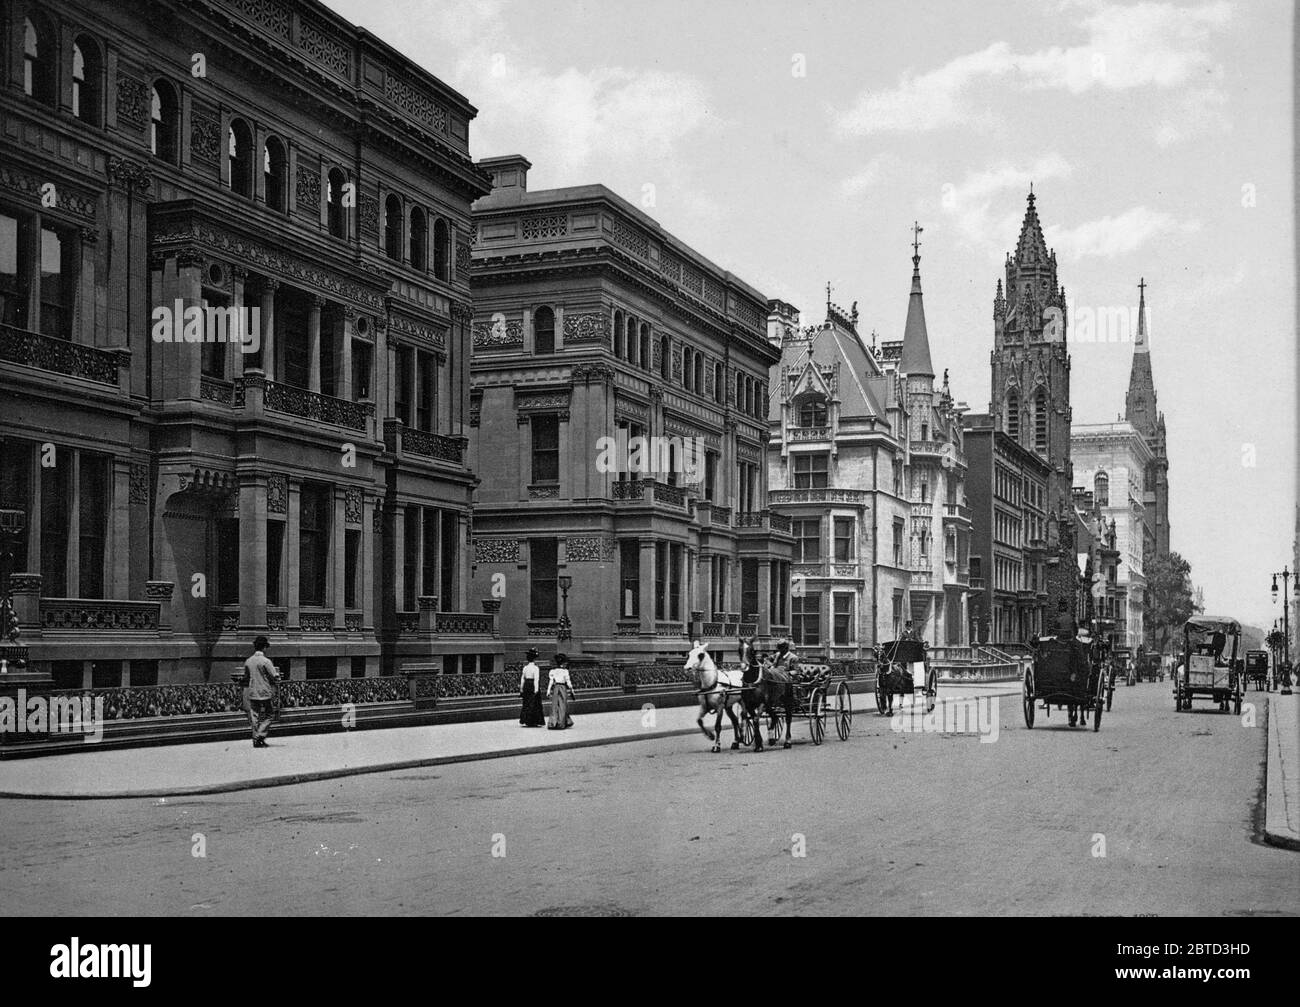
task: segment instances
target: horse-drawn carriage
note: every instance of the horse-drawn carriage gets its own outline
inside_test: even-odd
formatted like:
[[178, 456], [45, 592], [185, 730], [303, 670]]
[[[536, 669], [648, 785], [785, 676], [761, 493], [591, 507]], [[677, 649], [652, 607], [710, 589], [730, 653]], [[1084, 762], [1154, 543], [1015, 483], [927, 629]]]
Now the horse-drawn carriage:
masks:
[[915, 640], [901, 639], [885, 643], [876, 649], [876, 679], [875, 694], [878, 711], [883, 715], [893, 710], [893, 696], [913, 695], [924, 698], [926, 714], [935, 708], [937, 693], [937, 672], [929, 668], [925, 643]]
[[1248, 689], [1252, 684], [1257, 690], [1270, 691], [1270, 658], [1267, 650], [1248, 650], [1245, 656], [1244, 663], [1245, 684]]
[[1175, 677], [1174, 690], [1177, 711], [1190, 710], [1193, 698], [1197, 696], [1209, 698], [1218, 704], [1220, 711], [1227, 711], [1231, 702], [1234, 714], [1240, 714], [1245, 680], [1243, 664], [1238, 658], [1241, 635], [1240, 623], [1229, 617], [1197, 615], [1187, 621], [1184, 627], [1182, 662]]
[[[833, 713], [836, 732], [842, 742], [849, 738], [853, 716], [851, 695], [846, 678], [835, 679], [828, 665], [804, 664], [792, 656], [779, 664], [770, 656], [761, 655], [750, 640], [740, 640], [740, 668], [719, 670], [704, 645], [696, 641], [684, 667], [686, 671], [695, 671], [700, 707], [697, 723], [714, 744], [712, 752], [720, 752], [720, 727], [724, 712], [733, 723], [733, 749], [753, 744], [758, 752], [764, 748], [761, 717], [768, 716], [771, 742], [782, 739], [781, 718], [785, 721], [783, 748], [790, 748], [793, 717], [806, 718], [812, 743], [819, 746], [824, 740], [833, 697]], [[717, 714], [713, 730], [705, 726], [704, 717], [711, 712]]]
[[1069, 726], [1086, 723], [1091, 713], [1094, 731], [1099, 731], [1110, 680], [1101, 661], [1094, 659], [1093, 648], [1082, 640], [1045, 637], [1035, 642], [1036, 653], [1032, 668], [1026, 669], [1022, 688], [1024, 717], [1027, 728], [1033, 729], [1036, 706], [1039, 702], [1049, 717], [1053, 705], [1067, 708]]

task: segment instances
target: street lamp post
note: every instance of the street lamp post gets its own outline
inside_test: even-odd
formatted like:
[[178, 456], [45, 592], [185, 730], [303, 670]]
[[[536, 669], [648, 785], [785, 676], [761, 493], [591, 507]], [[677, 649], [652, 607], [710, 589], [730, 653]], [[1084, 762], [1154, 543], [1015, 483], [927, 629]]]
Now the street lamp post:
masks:
[[560, 575], [557, 580], [562, 593], [562, 612], [557, 629], [557, 649], [566, 641], [571, 639], [571, 626], [567, 611], [567, 596], [572, 583], [572, 577], [568, 575]]
[[1282, 648], [1283, 658], [1281, 667], [1282, 673], [1282, 695], [1292, 695], [1291, 678], [1288, 583], [1291, 573], [1285, 565], [1281, 574], [1274, 572], [1272, 576], [1271, 594], [1275, 604], [1278, 598], [1277, 578], [1281, 575], [1283, 582], [1282, 594], [1283, 606], [1282, 614], [1283, 624], [1283, 641]]

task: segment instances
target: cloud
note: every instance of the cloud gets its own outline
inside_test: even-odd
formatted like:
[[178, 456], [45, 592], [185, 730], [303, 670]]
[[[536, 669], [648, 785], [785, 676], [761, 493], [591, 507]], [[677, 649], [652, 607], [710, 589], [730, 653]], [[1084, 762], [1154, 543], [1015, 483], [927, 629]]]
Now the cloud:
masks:
[[1023, 214], [1023, 203], [1018, 209], [995, 220], [993, 214], [994, 203], [1007, 191], [1015, 192], [1021, 200], [1032, 182], [1040, 183], [1069, 176], [1073, 170], [1070, 164], [1060, 153], [1050, 152], [1025, 165], [1018, 165], [1009, 161], [1000, 161], [983, 170], [969, 174], [959, 183], [944, 183], [940, 200], [941, 209], [952, 219], [955, 229], [971, 243], [984, 248], [992, 255], [1002, 256], [1007, 234], [1017, 235]]
[[1193, 233], [1200, 229], [1200, 221], [1180, 221], [1168, 214], [1138, 205], [1116, 216], [1108, 216], [1071, 227], [1050, 226], [1044, 229], [1044, 236], [1049, 247], [1059, 250], [1061, 257], [1068, 260], [1089, 257], [1111, 258], [1132, 252], [1161, 233]]
[[852, 199], [865, 195], [867, 191], [877, 186], [882, 180], [886, 172], [887, 164], [891, 166], [894, 159], [881, 155], [871, 160], [858, 172], [842, 180], [840, 184], [840, 192], [843, 197]]
[[[1206, 48], [1209, 38], [1231, 20], [1231, 5], [1220, 0], [1195, 7], [1180, 7], [1169, 3], [1109, 4], [1096, 6], [1078, 24], [1088, 33], [1085, 44], [1069, 47], [1055, 46], [1028, 53], [1015, 53], [1006, 42], [996, 42], [980, 51], [963, 55], [936, 69], [917, 76], [906, 74], [895, 88], [862, 92], [849, 109], [833, 114], [833, 126], [840, 135], [865, 135], [886, 131], [929, 131], [957, 124], [980, 125], [990, 120], [990, 114], [971, 104], [968, 93], [976, 86], [1003, 77], [1026, 89], [1056, 89], [1078, 94], [1097, 88], [1124, 90], [1142, 87], [1177, 89], [1206, 74], [1222, 76], [1222, 69], [1211, 60]], [[1178, 130], [1173, 125], [1160, 133], [1171, 143]], [[1213, 84], [1202, 87], [1213, 92], [1217, 101], [1222, 92]]]

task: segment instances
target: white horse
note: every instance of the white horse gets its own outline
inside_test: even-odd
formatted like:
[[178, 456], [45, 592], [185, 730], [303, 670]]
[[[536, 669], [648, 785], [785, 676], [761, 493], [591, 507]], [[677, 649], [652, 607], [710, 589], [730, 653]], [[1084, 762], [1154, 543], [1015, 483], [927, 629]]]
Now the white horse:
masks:
[[[740, 691], [744, 685], [741, 671], [719, 670], [700, 641], [696, 641], [683, 668], [696, 673], [697, 694], [700, 704], [697, 722], [702, 732], [714, 743], [711, 752], [720, 752], [720, 734], [722, 717], [724, 710], [731, 721], [733, 731], [732, 750], [740, 747], [740, 726], [734, 710], [735, 703], [739, 701]], [[716, 714], [713, 731], [705, 726], [704, 718], [710, 711]]]

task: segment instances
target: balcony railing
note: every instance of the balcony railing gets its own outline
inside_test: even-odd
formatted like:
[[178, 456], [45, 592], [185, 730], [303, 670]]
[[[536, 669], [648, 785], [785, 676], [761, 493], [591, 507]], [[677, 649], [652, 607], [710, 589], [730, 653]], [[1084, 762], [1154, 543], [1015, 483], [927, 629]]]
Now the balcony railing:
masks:
[[957, 520], [970, 522], [970, 514], [969, 507], [964, 504], [955, 504], [945, 503], [943, 506], [943, 516], [944, 520]]
[[399, 443], [403, 452], [459, 465], [463, 464], [463, 453], [466, 442], [465, 438], [446, 436], [409, 427], [392, 417], [384, 420], [384, 440], [387, 450], [395, 452]]
[[831, 439], [831, 431], [829, 426], [817, 426], [815, 427], [797, 427], [789, 428], [788, 432], [790, 441], [794, 442], [815, 441], [827, 441]]
[[783, 505], [807, 503], [827, 504], [838, 503], [865, 505], [870, 502], [871, 491], [826, 487], [821, 488], [810, 488], [770, 490], [768, 494], [768, 502], [772, 505]]
[[[611, 489], [612, 498], [616, 500], [639, 501], [651, 500], [676, 507], [685, 508], [687, 504], [686, 490], [682, 487], [670, 485], [652, 480], [622, 480], [613, 483]], [[721, 523], [720, 508], [712, 507], [712, 519], [714, 523]]]
[[159, 627], [160, 606], [158, 602], [85, 599], [67, 599], [41, 598], [39, 604], [40, 620], [42, 631], [85, 631], [89, 632], [110, 631], [157, 631]]
[[654, 498], [656, 502], [662, 502], [681, 507], [686, 507], [686, 491], [681, 487], [659, 482], [654, 482]]
[[116, 387], [118, 383], [118, 369], [129, 361], [129, 353], [123, 350], [107, 349], [79, 344], [63, 339], [6, 325], [0, 325], [0, 360], [85, 379]]
[[482, 635], [491, 636], [494, 629], [494, 615], [484, 613], [467, 613], [438, 611], [435, 616], [435, 632], [441, 634], [464, 635]]
[[[361, 431], [365, 431], [367, 418], [374, 414], [374, 404], [369, 402], [359, 403], [336, 398], [274, 381], [263, 380], [265, 409]], [[235, 395], [238, 404], [242, 397], [238, 388]]]
[[202, 400], [215, 402], [226, 405], [232, 405], [234, 401], [234, 383], [210, 376], [205, 375], [201, 377], [200, 396]]

